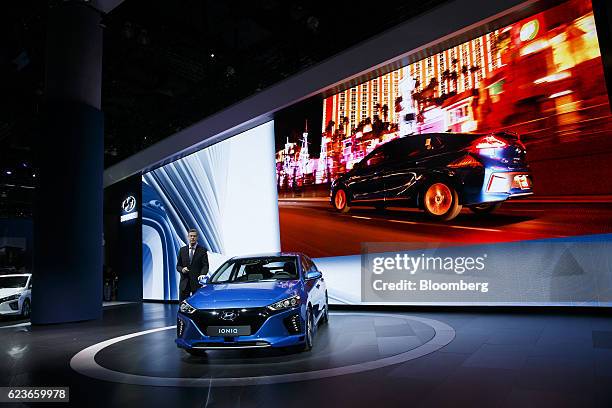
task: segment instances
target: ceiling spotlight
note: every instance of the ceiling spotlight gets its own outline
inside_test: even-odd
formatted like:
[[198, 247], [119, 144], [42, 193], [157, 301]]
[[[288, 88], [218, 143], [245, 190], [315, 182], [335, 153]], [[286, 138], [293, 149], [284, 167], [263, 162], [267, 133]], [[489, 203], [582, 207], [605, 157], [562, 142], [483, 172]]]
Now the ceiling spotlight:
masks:
[[6, 170], [5, 173], [7, 175], [12, 175], [12, 171], [8, 170]]

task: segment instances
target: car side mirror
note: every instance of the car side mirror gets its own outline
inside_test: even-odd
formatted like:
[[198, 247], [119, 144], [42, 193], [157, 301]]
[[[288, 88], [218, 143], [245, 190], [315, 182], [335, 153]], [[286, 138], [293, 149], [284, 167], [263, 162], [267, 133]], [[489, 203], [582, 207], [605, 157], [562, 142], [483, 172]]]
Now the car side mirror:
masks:
[[198, 278], [198, 280], [199, 284], [203, 286], [203, 285], [207, 284], [209, 280], [209, 276], [207, 275], [205, 275]]
[[322, 273], [320, 271], [316, 270], [311, 270], [306, 273], [305, 280], [313, 280], [318, 279], [322, 277]]

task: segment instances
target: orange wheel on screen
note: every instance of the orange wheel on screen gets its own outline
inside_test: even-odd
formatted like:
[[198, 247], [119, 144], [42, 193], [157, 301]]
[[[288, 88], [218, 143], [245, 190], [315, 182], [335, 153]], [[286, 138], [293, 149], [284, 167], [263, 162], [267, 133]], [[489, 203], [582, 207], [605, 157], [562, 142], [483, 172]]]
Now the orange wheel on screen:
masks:
[[460, 212], [462, 207], [459, 203], [458, 195], [455, 189], [449, 184], [445, 182], [436, 182], [429, 185], [424, 194], [423, 199], [423, 207], [427, 215], [432, 218], [444, 221], [448, 221], [454, 219]]

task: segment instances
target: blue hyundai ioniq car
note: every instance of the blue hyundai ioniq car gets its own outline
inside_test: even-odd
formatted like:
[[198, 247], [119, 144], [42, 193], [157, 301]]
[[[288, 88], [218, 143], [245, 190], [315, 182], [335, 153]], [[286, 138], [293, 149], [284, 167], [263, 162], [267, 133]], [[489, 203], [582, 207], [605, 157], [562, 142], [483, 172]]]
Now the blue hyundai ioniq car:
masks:
[[177, 320], [177, 346], [194, 355], [200, 355], [204, 350], [219, 349], [282, 347], [295, 346], [307, 350], [311, 350], [318, 324], [328, 322], [328, 297], [323, 275], [309, 257], [301, 253], [277, 253], [273, 254], [230, 258], [214, 272], [201, 280], [202, 287], [194, 294], [180, 304]]

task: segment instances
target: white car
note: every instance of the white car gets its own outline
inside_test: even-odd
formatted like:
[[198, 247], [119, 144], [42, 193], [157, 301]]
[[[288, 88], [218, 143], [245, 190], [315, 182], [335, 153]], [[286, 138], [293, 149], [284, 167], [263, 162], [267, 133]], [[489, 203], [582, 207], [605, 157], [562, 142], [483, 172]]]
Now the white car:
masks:
[[9, 316], [20, 315], [25, 318], [30, 317], [31, 307], [31, 298], [32, 274], [11, 274], [9, 275], [0, 275], [0, 316]]

